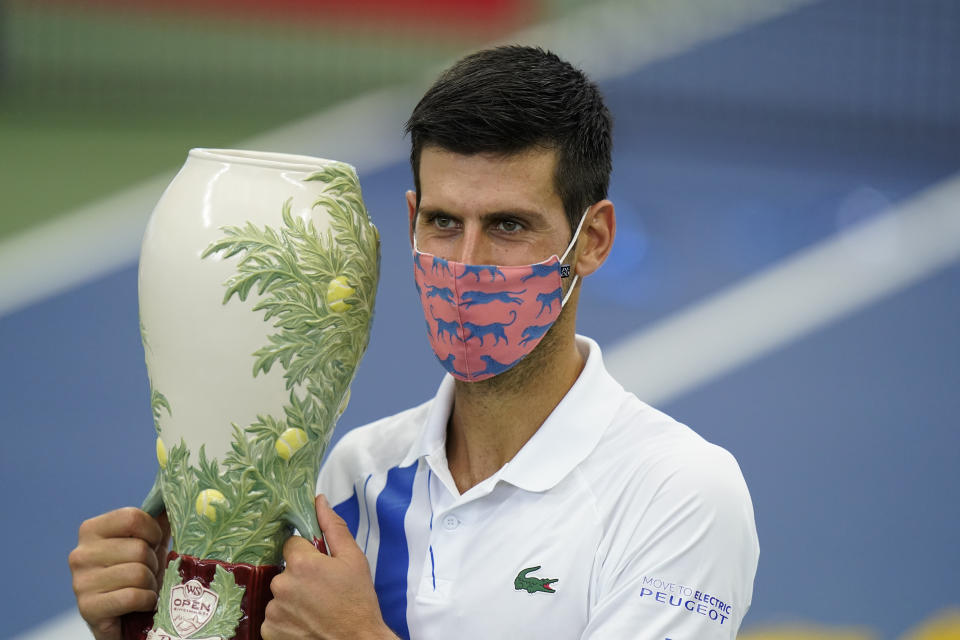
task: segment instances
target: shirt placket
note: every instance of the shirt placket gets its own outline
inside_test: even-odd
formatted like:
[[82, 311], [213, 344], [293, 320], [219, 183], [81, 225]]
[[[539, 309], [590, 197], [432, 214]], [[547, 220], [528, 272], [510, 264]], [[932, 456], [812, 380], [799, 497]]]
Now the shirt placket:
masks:
[[480, 507], [479, 501], [489, 493], [486, 484], [494, 485], [495, 479], [490, 479], [464, 496], [458, 495], [446, 465], [446, 459], [439, 456], [431, 460], [428, 456], [428, 470], [426, 482], [427, 499], [430, 506], [429, 523], [429, 541], [417, 596], [419, 601], [442, 603], [448, 602], [459, 579], [464, 556], [470, 552], [476, 531], [477, 514]]

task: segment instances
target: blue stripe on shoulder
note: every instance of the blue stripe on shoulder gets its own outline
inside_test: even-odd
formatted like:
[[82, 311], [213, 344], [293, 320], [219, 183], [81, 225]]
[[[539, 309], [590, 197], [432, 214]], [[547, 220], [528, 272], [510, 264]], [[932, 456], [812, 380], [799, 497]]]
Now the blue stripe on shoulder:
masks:
[[384, 621], [395, 633], [405, 640], [410, 639], [406, 617], [407, 611], [407, 580], [409, 555], [404, 525], [404, 519], [412, 498], [413, 484], [418, 465], [414, 463], [405, 468], [395, 467], [388, 471], [386, 485], [378, 497], [376, 507], [380, 533], [380, 539], [374, 583]]
[[352, 496], [332, 508], [346, 523], [352, 535], [356, 538], [359, 524], [359, 516], [360, 514], [358, 497], [355, 488]]

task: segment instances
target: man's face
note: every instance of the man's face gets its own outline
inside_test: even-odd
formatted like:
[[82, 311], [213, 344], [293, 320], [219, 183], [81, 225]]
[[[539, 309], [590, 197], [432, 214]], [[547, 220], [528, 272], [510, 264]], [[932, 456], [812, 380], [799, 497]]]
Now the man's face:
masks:
[[571, 235], [561, 199], [553, 186], [557, 157], [556, 151], [538, 149], [507, 156], [491, 154], [462, 155], [433, 146], [422, 149], [419, 166], [421, 194], [420, 208], [417, 212], [415, 193], [407, 192], [408, 207], [419, 250], [450, 260], [470, 264], [522, 265], [536, 263], [563, 252]]

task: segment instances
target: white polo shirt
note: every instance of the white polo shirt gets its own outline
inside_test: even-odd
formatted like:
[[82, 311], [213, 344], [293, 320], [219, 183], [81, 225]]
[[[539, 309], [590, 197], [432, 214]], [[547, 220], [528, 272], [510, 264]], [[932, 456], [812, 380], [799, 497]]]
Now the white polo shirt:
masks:
[[446, 427], [453, 400], [454, 380], [447, 375], [432, 401], [347, 433], [332, 451], [321, 472], [317, 487], [346, 521], [368, 559], [385, 621], [402, 638], [435, 639], [453, 633], [460, 640], [516, 637], [665, 640], [733, 639], [750, 602], [759, 551], [751, 499], [734, 457], [624, 390], [605, 370], [597, 343], [578, 335], [578, 346], [587, 357], [583, 372], [559, 405], [517, 455], [494, 475], [460, 495], [449, 471], [445, 453]]

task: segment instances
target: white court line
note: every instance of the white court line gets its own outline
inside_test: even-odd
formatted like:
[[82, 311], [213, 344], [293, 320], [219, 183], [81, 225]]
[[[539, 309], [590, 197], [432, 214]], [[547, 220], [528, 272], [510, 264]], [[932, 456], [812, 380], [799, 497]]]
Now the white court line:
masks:
[[15, 636], [12, 640], [86, 640], [93, 637], [85, 623], [76, 610], [71, 609], [56, 616], [44, 623]]
[[960, 259], [960, 173], [891, 208], [888, 212], [795, 254], [772, 267], [687, 308], [617, 344], [606, 360], [611, 373], [627, 388], [649, 403], [661, 404], [796, 339], [917, 282]]
[[[625, 0], [604, 3], [594, 2], [550, 24], [523, 31], [503, 41], [545, 46], [581, 67], [596, 81], [612, 78], [788, 12], [816, 0], [670, 0]], [[168, 173], [144, 182], [29, 231], [0, 242], [0, 318], [6, 314], [134, 263], [147, 217], [173, 175]], [[321, 149], [324, 156], [351, 163], [367, 174], [407, 158], [408, 148], [400, 137], [400, 127], [424, 87], [415, 83], [410, 86], [380, 90], [346, 102], [331, 109], [240, 143], [240, 148], [315, 154]], [[75, 610], [69, 610], [19, 635], [14, 640], [68, 640], [91, 637], [86, 626]], [[627, 383], [635, 373], [627, 366], [623, 380]], [[620, 354], [616, 350], [608, 355], [615, 364]], [[647, 401], [657, 402], [646, 393]]]
[[552, 50], [584, 70], [594, 81], [599, 81], [626, 74], [659, 60], [669, 58], [692, 49], [706, 42], [739, 32], [751, 26], [788, 13], [820, 0], [621, 0], [617, 2], [588, 2], [578, 9], [553, 22], [528, 29], [500, 42], [538, 45]]

